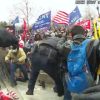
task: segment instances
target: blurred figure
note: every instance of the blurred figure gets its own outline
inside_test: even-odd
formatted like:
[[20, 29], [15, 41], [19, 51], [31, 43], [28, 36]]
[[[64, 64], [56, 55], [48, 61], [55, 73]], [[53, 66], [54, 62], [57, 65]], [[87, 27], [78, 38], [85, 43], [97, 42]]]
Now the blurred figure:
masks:
[[22, 72], [24, 76], [24, 81], [27, 81], [28, 79], [28, 75], [26, 69], [25, 65], [24, 67], [26, 56], [26, 55], [22, 48], [18, 48], [20, 47], [18, 45], [14, 45], [12, 48], [12, 50], [11, 48], [5, 58], [5, 61], [8, 63], [10, 63], [10, 73], [11, 85], [13, 86], [17, 85], [16, 80], [15, 73], [17, 68], [19, 68]]
[[19, 41], [18, 45], [19, 43], [19, 48], [24, 48], [24, 42], [19, 34]]
[[35, 33], [34, 41], [38, 41], [43, 39], [42, 38], [41, 35], [37, 33], [36, 35]]

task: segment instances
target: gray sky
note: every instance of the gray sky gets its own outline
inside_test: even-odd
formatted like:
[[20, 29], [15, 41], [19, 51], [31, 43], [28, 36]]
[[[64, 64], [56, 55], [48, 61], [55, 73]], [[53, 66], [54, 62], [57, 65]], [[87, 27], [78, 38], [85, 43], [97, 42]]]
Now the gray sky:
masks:
[[[29, 0], [31, 3], [31, 5], [34, 9], [33, 15], [34, 15], [33, 19], [30, 19], [34, 21], [35, 21], [39, 15], [46, 12], [50, 10], [52, 11], [52, 15], [55, 15], [57, 11], [61, 10], [66, 12], [69, 13], [76, 7], [75, 0]], [[10, 17], [16, 17], [12, 15], [11, 12], [14, 8], [14, 4], [15, 5], [22, 1], [23, 0], [0, 0], [0, 21], [8, 21]], [[83, 5], [82, 4], [78, 5], [82, 15], [84, 15], [85, 10], [86, 6], [87, 5]], [[97, 12], [94, 6], [97, 6], [95, 5], [91, 5], [90, 7], [91, 11], [95, 11], [97, 14]]]

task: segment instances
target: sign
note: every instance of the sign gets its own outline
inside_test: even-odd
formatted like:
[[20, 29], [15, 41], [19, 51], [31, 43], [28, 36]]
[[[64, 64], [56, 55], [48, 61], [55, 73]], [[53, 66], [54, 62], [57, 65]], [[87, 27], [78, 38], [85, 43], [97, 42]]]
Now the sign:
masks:
[[39, 16], [39, 17], [35, 23], [33, 25], [32, 29], [35, 30], [43, 28], [49, 28], [51, 23], [51, 11], [48, 12], [43, 14]]
[[77, 7], [70, 13], [69, 18], [69, 24], [73, 24], [74, 23], [80, 18], [81, 18], [81, 15], [78, 7]]
[[100, 4], [100, 0], [75, 0], [75, 4]]
[[91, 28], [91, 25], [90, 20], [84, 20], [78, 23], [76, 23], [76, 25], [80, 25], [81, 26], [86, 30]]

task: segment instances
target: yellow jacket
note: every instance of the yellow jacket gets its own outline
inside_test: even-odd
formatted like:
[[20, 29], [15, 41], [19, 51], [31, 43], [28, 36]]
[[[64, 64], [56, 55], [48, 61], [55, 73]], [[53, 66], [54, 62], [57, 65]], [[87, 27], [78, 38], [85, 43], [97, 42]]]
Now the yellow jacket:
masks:
[[9, 50], [8, 54], [5, 56], [5, 61], [13, 60], [12, 61], [15, 59], [19, 59], [18, 60], [17, 64], [24, 64], [25, 63], [26, 55], [23, 49], [21, 48], [19, 48], [17, 55], [13, 55], [15, 54], [11, 51], [13, 50]]
[[97, 75], [100, 75], [100, 64], [97, 72]]

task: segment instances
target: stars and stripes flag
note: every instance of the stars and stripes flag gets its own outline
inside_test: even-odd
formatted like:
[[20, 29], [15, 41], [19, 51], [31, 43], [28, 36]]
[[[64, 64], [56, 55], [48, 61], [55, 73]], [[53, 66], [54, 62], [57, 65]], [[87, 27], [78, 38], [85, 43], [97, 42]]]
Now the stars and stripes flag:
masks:
[[32, 28], [33, 30], [42, 29], [47, 29], [45, 28], [49, 29], [51, 24], [51, 11], [49, 11], [47, 12], [42, 14], [38, 17], [37, 21], [33, 24]]
[[54, 22], [60, 24], [67, 24], [68, 26], [69, 21], [69, 17], [67, 13], [63, 11], [58, 11], [56, 15], [54, 16], [53, 21]]

